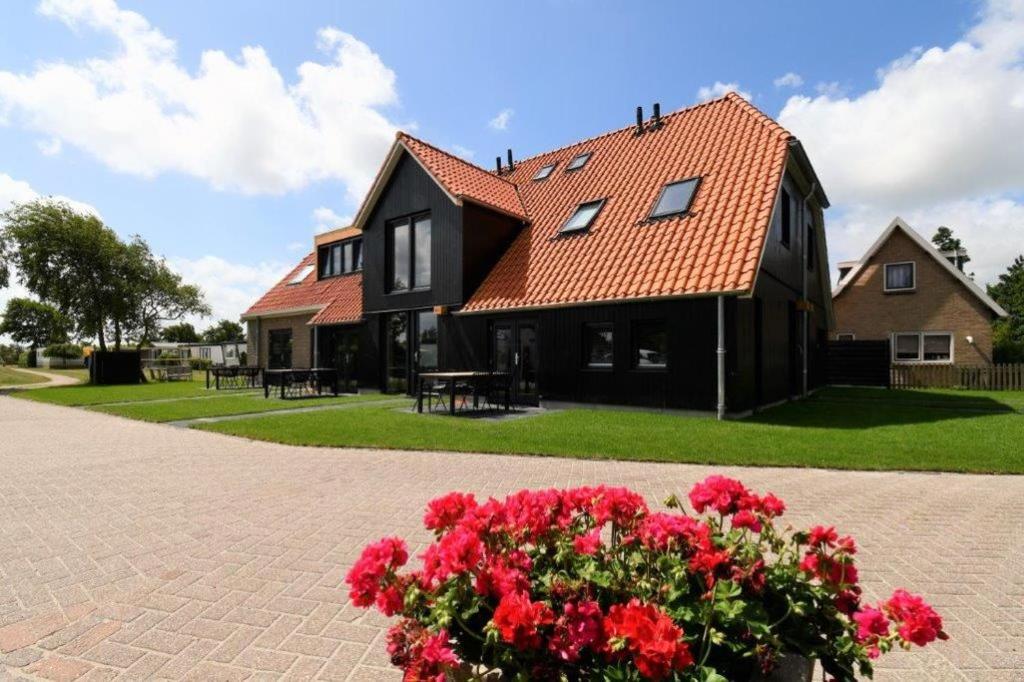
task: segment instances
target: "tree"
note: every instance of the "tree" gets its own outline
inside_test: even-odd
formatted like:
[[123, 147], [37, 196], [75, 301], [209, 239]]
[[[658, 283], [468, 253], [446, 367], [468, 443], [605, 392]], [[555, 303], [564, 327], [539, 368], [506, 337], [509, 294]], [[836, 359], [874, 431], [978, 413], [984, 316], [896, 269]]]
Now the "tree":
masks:
[[161, 337], [163, 341], [177, 343], [196, 343], [201, 339], [191, 323], [182, 322], [177, 324], [166, 326], [161, 333]]
[[239, 324], [230, 320], [222, 319], [217, 323], [204, 331], [202, 337], [204, 342], [209, 343], [224, 343], [244, 340], [245, 334], [242, 326]]
[[962, 244], [962, 240], [953, 237], [953, 231], [948, 227], [944, 226], [940, 226], [932, 238], [932, 243], [941, 251], [948, 251], [953, 252], [956, 261], [954, 264], [958, 269], [963, 270], [963, 265], [971, 260]]
[[52, 306], [26, 298], [13, 298], [8, 301], [0, 325], [0, 334], [8, 334], [15, 342], [28, 344], [31, 350], [54, 343], [62, 343], [66, 341], [69, 327], [69, 322], [61, 312]]
[[988, 286], [988, 294], [1009, 313], [1009, 317], [996, 322], [994, 328], [994, 342], [996, 353], [1001, 361], [1012, 362], [1024, 362], [1024, 255], [1019, 255], [1000, 277], [997, 283]]

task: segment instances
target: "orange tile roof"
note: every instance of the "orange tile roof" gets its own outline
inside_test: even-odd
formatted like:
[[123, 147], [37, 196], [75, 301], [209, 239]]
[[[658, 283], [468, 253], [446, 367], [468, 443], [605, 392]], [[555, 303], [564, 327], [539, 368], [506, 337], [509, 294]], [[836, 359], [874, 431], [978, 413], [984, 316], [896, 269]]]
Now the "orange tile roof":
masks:
[[244, 313], [242, 317], [256, 317], [270, 314], [306, 310], [315, 314], [308, 324], [339, 324], [360, 322], [362, 318], [362, 273], [357, 273], [318, 280], [315, 268], [298, 284], [290, 284], [291, 280], [301, 272], [304, 267], [316, 265], [316, 252], [308, 255], [282, 279]]
[[[661, 128], [635, 136], [635, 127], [618, 130], [519, 162], [506, 179], [516, 184], [531, 224], [524, 228], [464, 307], [466, 312], [574, 304], [605, 301], [751, 291], [792, 135], [737, 95], [730, 95], [665, 116]], [[697, 176], [701, 179], [689, 214], [652, 221], [647, 219], [665, 183]], [[580, 203], [605, 198], [607, 202], [586, 233], [559, 236], [558, 231]], [[575, 155], [589, 151], [593, 155], [582, 169], [567, 173], [564, 168]], [[546, 180], [532, 181], [539, 167], [555, 162], [559, 164]]]
[[398, 132], [397, 139], [426, 169], [449, 194], [458, 199], [466, 199], [521, 219], [526, 220], [526, 213], [515, 184], [504, 178], [479, 167], [403, 132]]

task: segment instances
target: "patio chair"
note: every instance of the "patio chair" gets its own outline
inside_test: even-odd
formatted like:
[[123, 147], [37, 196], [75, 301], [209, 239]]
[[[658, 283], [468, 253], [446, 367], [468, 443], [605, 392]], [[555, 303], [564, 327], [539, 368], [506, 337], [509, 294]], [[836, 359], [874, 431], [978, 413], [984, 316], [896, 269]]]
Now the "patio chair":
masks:
[[441, 406], [443, 410], [447, 411], [448, 407], [446, 402], [447, 392], [447, 385], [442, 382], [432, 382], [424, 385], [422, 392], [423, 399], [426, 401], [428, 413], [432, 412], [435, 403]]
[[487, 407], [493, 409], [504, 409], [506, 405], [510, 405], [511, 399], [511, 377], [507, 375], [503, 376], [494, 376], [489, 379], [486, 385], [484, 396]]

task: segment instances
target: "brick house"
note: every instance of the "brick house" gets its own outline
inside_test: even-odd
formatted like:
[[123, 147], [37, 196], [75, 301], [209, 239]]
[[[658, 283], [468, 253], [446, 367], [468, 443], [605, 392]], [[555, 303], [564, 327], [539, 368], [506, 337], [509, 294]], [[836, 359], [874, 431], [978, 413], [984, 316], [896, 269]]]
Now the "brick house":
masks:
[[893, 363], [980, 365], [992, 364], [992, 321], [1008, 314], [958, 267], [961, 254], [942, 253], [897, 216], [859, 261], [839, 263], [840, 278], [832, 296], [836, 322], [834, 337], [838, 340], [889, 340]]
[[399, 132], [351, 226], [316, 237], [313, 251], [247, 311], [252, 362], [269, 368], [343, 365], [360, 387], [413, 393], [420, 371], [435, 369], [495, 370], [510, 373], [516, 403], [583, 402], [741, 412], [797, 396], [824, 382], [823, 361], [832, 315], [824, 221], [828, 200], [798, 139], [733, 92], [721, 98], [662, 116], [659, 107], [646, 119], [638, 106], [636, 123], [516, 162], [511, 154], [489, 171], [405, 133]]

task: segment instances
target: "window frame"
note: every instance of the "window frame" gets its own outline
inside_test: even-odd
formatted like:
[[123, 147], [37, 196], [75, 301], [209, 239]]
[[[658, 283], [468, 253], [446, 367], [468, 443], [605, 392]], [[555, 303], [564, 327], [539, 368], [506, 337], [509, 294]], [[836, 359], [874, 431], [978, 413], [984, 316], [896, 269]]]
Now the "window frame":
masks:
[[[614, 370], [615, 362], [615, 326], [613, 322], [584, 322], [582, 326], [582, 341], [581, 345], [582, 355], [582, 365], [584, 370], [609, 371]], [[592, 355], [591, 351], [592, 347], [590, 333], [608, 331], [611, 335], [611, 360], [607, 363], [594, 363], [592, 360]]]
[[[433, 282], [433, 226], [432, 215], [430, 211], [422, 211], [386, 221], [385, 226], [385, 265], [384, 269], [385, 283], [385, 291], [387, 295], [426, 291], [431, 289]], [[421, 285], [416, 282], [416, 223], [423, 220], [430, 221], [430, 237], [431, 247], [428, 256], [430, 282], [425, 285]], [[394, 283], [395, 266], [394, 239], [394, 228], [404, 226], [408, 232], [408, 246], [407, 263], [409, 282], [405, 288], [395, 288]]]
[[[947, 331], [906, 331], [902, 332], [892, 332], [891, 337], [891, 360], [893, 364], [903, 364], [950, 365], [955, 364], [955, 333]], [[925, 338], [930, 336], [943, 336], [949, 338], [949, 358], [938, 360], [925, 360]], [[897, 338], [903, 336], [916, 336], [918, 340], [918, 353], [916, 359], [903, 359], [897, 358]]]
[[[851, 332], [836, 332], [836, 341], [856, 341], [856, 334]], [[842, 338], [847, 337], [849, 338]]]
[[[633, 320], [630, 326], [630, 367], [631, 371], [648, 372], [667, 372], [669, 364], [669, 337], [667, 320], [662, 318], [648, 319]], [[665, 338], [664, 364], [640, 365], [638, 351], [640, 350], [638, 346], [640, 338], [639, 329], [646, 327], [660, 326]]]
[[[320, 245], [317, 249], [317, 266], [318, 280], [320, 280], [362, 272], [362, 237], [353, 237], [347, 239]], [[344, 255], [347, 247], [352, 256], [351, 261], [353, 268], [346, 270]], [[340, 271], [334, 271], [334, 253], [337, 249], [340, 254]], [[356, 255], [358, 251], [359, 268], [355, 266], [357, 260]]]
[[[541, 182], [551, 177], [557, 167], [558, 163], [557, 161], [541, 166], [531, 179], [533, 182]], [[542, 175], [540, 174], [547, 168], [547, 172]]]
[[[662, 185], [661, 189], [648, 215], [648, 221], [654, 221], [689, 215], [693, 203], [702, 181], [702, 176], [691, 176], [684, 178], [668, 182]], [[686, 205], [683, 209], [666, 213], [657, 214], [657, 210], [668, 188], [685, 183], [694, 182], [693, 187]]]
[[[886, 293], [907, 293], [916, 291], [916, 261], [901, 261], [899, 262], [884, 263], [883, 268], [883, 291]], [[910, 287], [898, 288], [890, 288], [888, 285], [888, 272], [890, 267], [900, 266], [911, 265], [911, 278], [912, 282]]]
[[[565, 173], [572, 173], [583, 169], [589, 162], [593, 155], [593, 152], [588, 151], [586, 152], [581, 152], [577, 154], [570, 160], [566, 166]], [[584, 159], [576, 166], [573, 165], [580, 158]]]
[[[607, 202], [607, 197], [591, 200], [578, 203], [569, 216], [558, 230], [558, 235], [572, 235], [589, 232], [594, 223], [597, 219]], [[596, 210], [587, 222], [581, 226], [567, 229], [568, 225], [579, 212], [586, 206], [590, 206], [597, 203]]]

